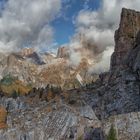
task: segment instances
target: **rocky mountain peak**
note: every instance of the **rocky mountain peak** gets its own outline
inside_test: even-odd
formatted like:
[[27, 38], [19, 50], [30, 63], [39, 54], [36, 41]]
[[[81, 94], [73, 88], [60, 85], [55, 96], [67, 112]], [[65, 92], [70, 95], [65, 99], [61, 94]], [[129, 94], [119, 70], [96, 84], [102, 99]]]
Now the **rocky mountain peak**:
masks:
[[24, 48], [23, 50], [22, 48], [21, 55], [21, 56], [25, 57], [30, 55], [34, 53], [36, 51], [32, 48]]
[[59, 48], [58, 47], [57, 57], [60, 58], [68, 58], [69, 56], [69, 48], [64, 46]]
[[129, 38], [136, 38], [138, 32], [140, 28], [140, 21], [139, 23], [140, 19], [140, 12], [134, 11], [136, 10], [127, 9], [123, 8], [122, 11], [121, 15], [121, 19], [120, 23], [119, 32], [122, 34], [119, 34]]
[[115, 35], [115, 50], [112, 56], [111, 63], [111, 71], [122, 68], [126, 67], [125, 62], [128, 56], [128, 54], [133, 47], [135, 43], [137, 35], [140, 29], [140, 12], [136, 12], [138, 11], [123, 8], [122, 11], [121, 16], [120, 25], [118, 30], [116, 30]]

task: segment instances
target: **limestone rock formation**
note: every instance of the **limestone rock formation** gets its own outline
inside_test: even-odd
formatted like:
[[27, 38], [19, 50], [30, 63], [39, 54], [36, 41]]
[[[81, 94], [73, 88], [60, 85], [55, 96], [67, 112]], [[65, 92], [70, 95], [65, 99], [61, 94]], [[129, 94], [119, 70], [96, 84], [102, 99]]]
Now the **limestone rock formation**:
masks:
[[21, 53], [20, 51], [21, 56], [25, 57], [30, 55], [34, 53], [36, 51], [32, 48], [26, 48], [22, 49]]
[[135, 45], [131, 51], [131, 54], [130, 52], [129, 57], [127, 63], [133, 72], [136, 73], [137, 77], [136, 75], [137, 80], [140, 80], [140, 32], [139, 30], [136, 40]]
[[69, 51], [70, 51], [68, 47], [63, 46], [63, 47], [58, 48], [57, 57], [60, 58], [68, 58], [69, 56]]
[[105, 133], [108, 134], [109, 128], [110, 130], [111, 125], [114, 125], [115, 129], [116, 129], [117, 137], [118, 140], [139, 140], [140, 136], [139, 131], [140, 133], [140, 112], [132, 112], [132, 113], [117, 115], [113, 116], [106, 120], [104, 120], [103, 127]]
[[[95, 79], [97, 79], [93, 77], [95, 76], [88, 73], [88, 68], [92, 65], [88, 62], [88, 58], [86, 61], [81, 60], [81, 64], [80, 62], [79, 65], [75, 66], [71, 65], [69, 60], [64, 50], [68, 48], [61, 48], [58, 50], [58, 54], [62, 56], [57, 57], [50, 53], [38, 53], [34, 51], [36, 50], [26, 48], [19, 52], [7, 54], [0, 54], [0, 80], [4, 77], [10, 74], [11, 76], [18, 77], [18, 79], [24, 83], [29, 84], [30, 84], [34, 87], [40, 87], [40, 86], [44, 87], [48, 85], [49, 84], [66, 88], [80, 87], [79, 81], [77, 81], [77, 74], [82, 78], [83, 84], [89, 83]], [[72, 85], [67, 83], [73, 83], [74, 80], [74, 84], [78, 82], [78, 84]]]
[[[17, 100], [11, 98], [7, 99], [8, 98], [1, 98], [0, 100], [0, 104], [4, 106], [8, 109], [9, 114], [7, 120], [7, 122], [8, 126], [6, 131], [2, 130], [0, 130], [0, 139], [3, 140], [26, 140], [48, 140], [50, 139], [55, 140], [59, 140], [63, 139], [65, 140], [69, 139], [73, 140], [78, 138], [80, 136], [84, 137], [84, 128], [93, 126], [96, 128], [100, 127], [100, 122], [93, 111], [91, 107], [82, 101], [78, 101], [77, 100], [76, 105], [71, 105], [61, 100], [59, 100], [63, 102], [56, 102], [56, 104], [53, 100], [47, 103], [44, 101], [34, 100], [34, 102], [28, 102], [26, 97], [20, 97], [16, 99]], [[51, 107], [52, 109], [48, 111], [48, 107]], [[1, 118], [1, 113], [0, 116]], [[3, 123], [3, 118], [2, 121]]]
[[126, 62], [125, 62], [127, 58], [129, 53], [133, 47], [134, 47], [136, 38], [138, 33], [140, 29], [140, 12], [137, 12], [133, 10], [130, 10], [123, 8], [122, 11], [120, 24], [119, 28], [115, 33], [115, 50], [112, 56], [111, 63], [111, 70], [120, 69], [118, 68], [126, 67]]
[[[100, 85], [98, 89], [98, 95], [100, 96], [98, 102], [100, 102], [100, 108], [101, 112], [105, 111], [104, 116], [105, 117], [112, 115], [126, 113], [128, 113], [136, 111], [140, 111], [140, 88], [139, 75], [140, 71], [139, 66], [140, 57], [139, 55], [140, 51], [139, 46], [139, 42], [140, 20], [140, 12], [137, 12], [133, 10], [127, 9], [122, 9], [121, 20], [119, 29], [116, 31], [115, 36], [115, 40], [116, 44], [115, 46], [115, 50], [112, 56], [111, 63], [111, 67], [110, 72], [100, 75], [100, 81], [99, 83]], [[100, 114], [101, 117], [104, 114]]]

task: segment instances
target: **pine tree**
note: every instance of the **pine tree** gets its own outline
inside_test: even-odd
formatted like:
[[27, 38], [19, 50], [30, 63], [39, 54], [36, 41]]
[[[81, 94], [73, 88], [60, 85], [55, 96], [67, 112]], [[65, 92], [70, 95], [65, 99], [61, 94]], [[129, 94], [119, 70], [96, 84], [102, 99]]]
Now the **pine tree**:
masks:
[[16, 99], [18, 97], [18, 93], [14, 90], [11, 96], [12, 98]]
[[109, 133], [107, 137], [107, 140], [117, 140], [116, 131], [117, 130], [115, 130], [113, 125], [112, 124], [109, 132]]

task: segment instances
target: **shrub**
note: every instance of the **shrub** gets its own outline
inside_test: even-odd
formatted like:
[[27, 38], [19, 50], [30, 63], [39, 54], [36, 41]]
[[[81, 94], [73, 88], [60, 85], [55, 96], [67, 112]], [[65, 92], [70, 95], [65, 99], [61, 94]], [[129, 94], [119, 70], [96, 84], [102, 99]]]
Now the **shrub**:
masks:
[[54, 95], [52, 91], [50, 89], [47, 94], [47, 101], [49, 101], [53, 99], [54, 97]]
[[62, 91], [61, 87], [55, 87], [51, 86], [51, 92], [55, 94], [60, 94]]
[[2, 84], [7, 85], [11, 85], [12, 83], [15, 79], [9, 74], [4, 77], [3, 78], [1, 81]]

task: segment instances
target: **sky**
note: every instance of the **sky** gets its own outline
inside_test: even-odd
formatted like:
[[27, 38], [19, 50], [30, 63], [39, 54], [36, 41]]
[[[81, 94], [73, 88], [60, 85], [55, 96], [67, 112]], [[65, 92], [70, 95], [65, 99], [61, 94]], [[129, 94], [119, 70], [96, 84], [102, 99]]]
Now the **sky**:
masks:
[[57, 45], [62, 45], [70, 41], [70, 38], [74, 35], [75, 31], [75, 27], [76, 28], [74, 23], [74, 19], [75, 19], [79, 12], [80, 11], [85, 9], [96, 10], [99, 8], [100, 4], [101, 1], [99, 0], [86, 0], [88, 1], [84, 0], [63, 0], [62, 13], [59, 18], [58, 18], [52, 22], [52, 26], [54, 27], [55, 35], [54, 37], [55, 41], [59, 44]]
[[[8, 32], [6, 34], [4, 33], [1, 36], [5, 38], [0, 43], [0, 48], [6, 48], [6, 46], [10, 46], [8, 47], [7, 47], [6, 51], [9, 50], [11, 51], [12, 46], [18, 46], [16, 45], [23, 47], [29, 47], [36, 43], [37, 47], [40, 46], [42, 49], [47, 50], [46, 48], [55, 47], [53, 48], [58, 47], [64, 44], [68, 43], [75, 33], [76, 28], [75, 21], [77, 16], [80, 11], [85, 10], [97, 10], [100, 6], [101, 0], [52, 0], [52, 1], [52, 5], [49, 5], [49, 1], [51, 1], [51, 0], [26, 0], [23, 2], [19, 2], [22, 0], [0, 0], [0, 16], [2, 17], [0, 21], [2, 21], [1, 24], [2, 32]], [[44, 33], [43, 31], [44, 39], [46, 36], [48, 41], [44, 41], [45, 39], [42, 41], [42, 36], [37, 42], [33, 41], [37, 38], [32, 35], [30, 35], [27, 33], [26, 26], [25, 28], [26, 31], [22, 31], [31, 39], [28, 40], [27, 38], [23, 37], [21, 29], [17, 29], [18, 24], [28, 24], [27, 26], [29, 26], [27, 28], [38, 35], [40, 33], [31, 28], [28, 21], [26, 20], [30, 20], [37, 22], [40, 26], [44, 26], [45, 21], [48, 29], [49, 30], [45, 29]], [[31, 18], [31, 19], [27, 17], [24, 18], [25, 14], [27, 13], [26, 17], [27, 16], [35, 16], [32, 14], [35, 14], [35, 8], [38, 6], [39, 12], [44, 12], [46, 15], [42, 21], [41, 25], [39, 19], [37, 20]], [[48, 9], [50, 13], [51, 10], [54, 15], [49, 19], [49, 15], [46, 14], [47, 10], [42, 11], [39, 8], [47, 8], [47, 2], [49, 6]], [[8, 22], [13, 22], [13, 19], [16, 24], [17, 22], [17, 26], [13, 27], [10, 23], [11, 29], [6, 29], [7, 27], [2, 25], [6, 23], [8, 27]], [[16, 35], [13, 33], [10, 34], [9, 32], [14, 29], [15, 27], [17, 31], [17, 35]], [[37, 4], [33, 11], [29, 10], [29, 8], [32, 8], [33, 3]], [[45, 3], [46, 1], [46, 7], [41, 5], [41, 3]], [[21, 17], [22, 15], [21, 21], [17, 21], [19, 20], [19, 16]], [[18, 14], [19, 7], [21, 7], [21, 12], [20, 10]], [[26, 8], [26, 4], [30, 5]], [[38, 17], [39, 16], [43, 16], [39, 13]], [[44, 34], [45, 31], [49, 33]], [[15, 38], [10, 36], [14, 36], [15, 35]], [[37, 28], [41, 28], [40, 27], [37, 26]], [[8, 37], [8, 43], [6, 39], [7, 39]], [[40, 42], [41, 42], [45, 42], [41, 44]], [[24, 10], [27, 9], [27, 12]], [[49, 20], [49, 24], [47, 23], [48, 21]], [[55, 6], [57, 7], [55, 10]], [[41, 29], [39, 30], [41, 33]], [[16, 36], [18, 39], [17, 41]], [[37, 3], [39, 2], [40, 4]], [[46, 22], [45, 20], [46, 17]], [[24, 39], [21, 38], [26, 38]]]

